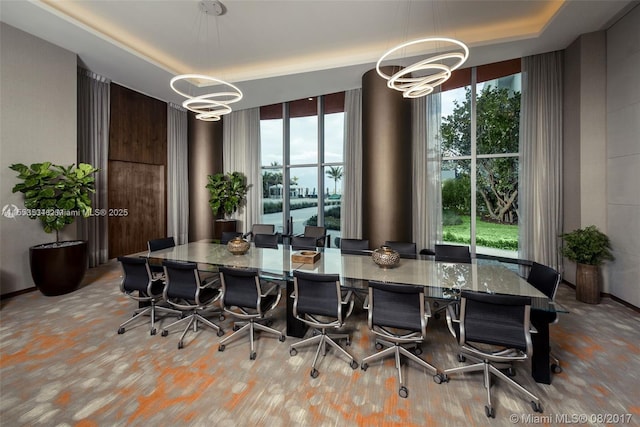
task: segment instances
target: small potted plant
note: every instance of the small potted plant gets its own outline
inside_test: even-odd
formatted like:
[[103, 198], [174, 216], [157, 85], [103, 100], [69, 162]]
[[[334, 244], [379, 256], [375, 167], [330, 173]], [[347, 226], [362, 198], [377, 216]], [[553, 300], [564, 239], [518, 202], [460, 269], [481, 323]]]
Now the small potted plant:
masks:
[[561, 250], [562, 255], [577, 264], [576, 275], [576, 298], [580, 301], [595, 304], [599, 303], [600, 299], [600, 276], [601, 278], [600, 266], [607, 260], [613, 260], [609, 238], [595, 226], [591, 225], [584, 228], [575, 230], [561, 235], [560, 237], [564, 240], [564, 244]]
[[208, 183], [206, 187], [209, 191], [210, 196], [209, 203], [214, 216], [218, 217], [219, 213], [224, 217], [215, 221], [221, 224], [216, 229], [216, 237], [219, 238], [222, 231], [236, 231], [236, 221], [229, 217], [238, 210], [246, 201], [246, 197], [249, 187], [246, 183], [246, 176], [240, 172], [232, 172], [227, 174], [220, 173], [208, 176]]
[[88, 217], [92, 214], [89, 194], [95, 192], [95, 179], [93, 174], [98, 170], [88, 164], [80, 163], [76, 168], [73, 164], [67, 167], [46, 162], [28, 165], [20, 164], [12, 164], [9, 168], [19, 173], [18, 178], [21, 182], [15, 185], [11, 192], [21, 192], [24, 196], [25, 213], [30, 219], [39, 220], [46, 233], [56, 233], [56, 242], [35, 245], [29, 249], [30, 267], [34, 284], [44, 295], [51, 296], [65, 294], [78, 288], [87, 269], [87, 242], [81, 240], [59, 241], [59, 232], [68, 225], [73, 223], [78, 216]]

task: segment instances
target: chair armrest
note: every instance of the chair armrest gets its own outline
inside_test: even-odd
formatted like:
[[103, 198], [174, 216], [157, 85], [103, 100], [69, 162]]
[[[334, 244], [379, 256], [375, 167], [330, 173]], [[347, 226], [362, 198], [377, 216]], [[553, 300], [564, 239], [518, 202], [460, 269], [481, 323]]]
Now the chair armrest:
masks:
[[345, 305], [350, 303], [352, 300], [353, 291], [352, 290], [348, 290], [346, 294], [342, 300], [341, 299], [341, 304]]
[[271, 286], [265, 290], [263, 288], [262, 290], [261, 297], [265, 297], [269, 295], [274, 294], [274, 290], [276, 290], [276, 293], [279, 286], [276, 284], [270, 284], [273, 286]]
[[369, 310], [369, 296], [367, 295], [364, 300], [363, 305], [363, 309], [368, 310]]
[[538, 332], [536, 328], [532, 325], [531, 324], [529, 329], [530, 333], [532, 333], [537, 334]]

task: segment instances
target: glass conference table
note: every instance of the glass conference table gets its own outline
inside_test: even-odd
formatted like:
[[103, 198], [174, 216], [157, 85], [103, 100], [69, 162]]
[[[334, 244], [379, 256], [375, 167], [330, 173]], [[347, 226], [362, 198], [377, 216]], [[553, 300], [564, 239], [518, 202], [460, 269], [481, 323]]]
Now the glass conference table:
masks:
[[[257, 248], [252, 245], [245, 255], [232, 255], [226, 246], [208, 241], [199, 241], [160, 250], [135, 254], [139, 256], [147, 256], [152, 260], [166, 260], [197, 262], [203, 270], [224, 266], [257, 268], [262, 276], [287, 281], [287, 296], [293, 292], [292, 280], [294, 271], [298, 270], [323, 274], [339, 274], [343, 287], [357, 290], [366, 290], [367, 280], [374, 280], [424, 286], [426, 297], [445, 300], [458, 299], [460, 289], [501, 294], [526, 296], [532, 298], [532, 308], [544, 312], [565, 311], [515, 273], [501, 265], [483, 263], [475, 260], [470, 264], [436, 262], [426, 257], [411, 259], [402, 258], [398, 266], [388, 269], [381, 268], [373, 262], [368, 252], [344, 254], [338, 249], [322, 248], [320, 259], [313, 264], [291, 262], [291, 255], [296, 253], [287, 246], [279, 245], [278, 249]], [[537, 382], [550, 383], [548, 323], [534, 325], [537, 331], [532, 337], [534, 344], [534, 354], [532, 358], [532, 375]], [[304, 324], [293, 317], [292, 298], [287, 298], [287, 335], [299, 337], [303, 336], [306, 329]]]

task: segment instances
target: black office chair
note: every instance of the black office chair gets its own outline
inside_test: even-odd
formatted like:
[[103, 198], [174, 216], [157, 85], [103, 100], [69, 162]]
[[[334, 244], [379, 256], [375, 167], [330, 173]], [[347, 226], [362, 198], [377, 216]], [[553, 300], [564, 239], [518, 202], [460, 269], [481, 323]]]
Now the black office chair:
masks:
[[304, 250], [309, 250], [313, 251], [316, 250], [317, 239], [314, 237], [292, 236], [291, 239], [291, 249], [295, 251]]
[[434, 248], [435, 257], [435, 261], [439, 262], [460, 263], [471, 263], [471, 256], [470, 251], [468, 246], [455, 245], [441, 244], [436, 244]]
[[411, 242], [389, 241], [385, 241], [384, 245], [389, 247], [399, 253], [401, 258], [416, 258], [417, 251], [417, 247], [416, 243]]
[[125, 331], [125, 326], [149, 314], [151, 325], [150, 334], [155, 335], [157, 331], [155, 327], [156, 313], [159, 311], [180, 316], [180, 311], [157, 305], [163, 298], [164, 281], [157, 279], [153, 279], [151, 271], [147, 259], [140, 257], [118, 257], [118, 260], [121, 264], [124, 273], [120, 286], [120, 290], [127, 296], [140, 303], [149, 305], [138, 309], [134, 312], [134, 316], [121, 324], [118, 329], [118, 334], [123, 334]]
[[163, 328], [161, 335], [166, 337], [170, 328], [184, 322], [188, 323], [182, 334], [178, 343], [178, 349], [183, 348], [183, 341], [186, 334], [193, 325], [193, 331], [197, 331], [200, 323], [210, 327], [216, 331], [218, 336], [225, 335], [221, 328], [204, 317], [201, 312], [210, 308], [212, 304], [219, 300], [221, 295], [220, 289], [212, 286], [213, 282], [202, 282], [196, 263], [186, 262], [179, 262], [164, 260], [163, 264], [166, 280], [163, 297], [172, 307], [190, 314]]
[[275, 234], [255, 234], [253, 237], [253, 242], [255, 247], [263, 248], [278, 249], [278, 236]]
[[326, 331], [330, 328], [335, 329], [342, 327], [346, 318], [350, 315], [353, 308], [352, 291], [348, 291], [343, 298], [338, 274], [318, 274], [294, 270], [293, 314], [298, 319], [316, 330], [320, 330], [319, 334], [290, 345], [290, 356], [296, 356], [298, 348], [312, 344], [318, 343], [310, 374], [313, 379], [319, 375], [316, 364], [321, 350], [325, 356], [327, 343], [350, 360], [351, 369], [357, 369], [358, 364], [352, 356], [337, 344], [336, 339], [347, 339], [347, 345], [350, 345], [350, 338], [348, 334], [333, 335], [329, 336]]
[[315, 242], [314, 247], [325, 247], [325, 244], [328, 248], [330, 245], [330, 236], [327, 235], [326, 231], [326, 227], [320, 226], [312, 226], [306, 225], [303, 233], [297, 237], [311, 237], [316, 239], [316, 244]]
[[[149, 253], [159, 250], [174, 247], [175, 243], [174, 237], [167, 237], [165, 238], [161, 238], [148, 240], [147, 244]], [[164, 275], [164, 270], [161, 264], [150, 263], [150, 268], [153, 275], [159, 277]]]
[[[401, 365], [401, 354], [428, 370], [433, 374], [437, 373], [436, 368], [409, 351], [401, 344], [418, 344], [416, 355], [422, 352], [419, 346], [425, 339], [427, 322], [429, 317], [425, 307], [424, 287], [374, 281], [369, 281], [369, 295], [367, 307], [369, 328], [385, 342], [390, 342], [390, 347], [380, 352], [364, 358], [361, 364], [361, 369], [366, 371], [370, 363], [393, 354], [398, 375], [399, 389], [399, 395], [404, 398], [408, 397], [408, 390], [403, 381]], [[376, 343], [376, 347], [381, 347]]]
[[[532, 265], [526, 281], [547, 296], [550, 300], [554, 301], [561, 279], [560, 273], [550, 267], [534, 262]], [[556, 312], [541, 312], [538, 310], [532, 310], [532, 318], [535, 316], [541, 320], [553, 324], [558, 323], [558, 316]], [[549, 356], [551, 360], [551, 371], [555, 373], [561, 373], [562, 369], [560, 365], [560, 360], [551, 352]]]
[[249, 332], [250, 348], [250, 360], [255, 360], [256, 354], [254, 347], [254, 334], [256, 329], [262, 331], [277, 335], [280, 341], [285, 341], [285, 335], [276, 330], [258, 322], [264, 319], [265, 315], [276, 307], [282, 295], [277, 285], [263, 291], [257, 269], [244, 269], [221, 267], [220, 272], [222, 287], [222, 306], [224, 311], [239, 319], [247, 321], [247, 324], [239, 328], [234, 327], [234, 333], [220, 341], [218, 351], [224, 351], [226, 344], [245, 332]]
[[257, 234], [275, 234], [275, 225], [271, 224], [253, 224], [252, 229], [243, 236], [245, 238], [249, 238], [250, 242], [254, 240]]
[[[435, 383], [448, 382], [450, 374], [480, 371], [484, 372], [484, 385], [487, 395], [487, 403], [485, 410], [486, 417], [495, 418], [495, 411], [491, 402], [491, 373], [528, 397], [535, 412], [542, 412], [539, 398], [534, 395], [501, 371], [494, 364], [526, 361], [532, 354], [532, 344], [530, 332], [530, 315], [531, 299], [527, 297], [483, 293], [462, 290], [461, 298], [460, 319], [451, 319], [458, 325], [457, 330], [460, 351], [480, 360], [480, 362], [470, 365], [445, 370], [434, 376]], [[454, 311], [449, 310], [448, 315]]]
[[351, 254], [355, 254], [370, 255], [369, 243], [369, 239], [354, 239], [342, 238], [340, 241], [340, 247], [341, 253]]
[[220, 244], [226, 244], [231, 240], [237, 237], [241, 237], [243, 236], [241, 232], [231, 231], [223, 231], [221, 234]]

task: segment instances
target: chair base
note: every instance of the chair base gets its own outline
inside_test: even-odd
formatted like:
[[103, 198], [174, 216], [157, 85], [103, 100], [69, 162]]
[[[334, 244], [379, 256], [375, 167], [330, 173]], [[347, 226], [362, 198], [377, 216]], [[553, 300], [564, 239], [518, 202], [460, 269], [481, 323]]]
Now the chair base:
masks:
[[276, 330], [260, 323], [254, 319], [250, 319], [246, 324], [229, 336], [220, 341], [218, 349], [220, 351], [224, 351], [227, 343], [239, 337], [240, 335], [248, 332], [250, 343], [250, 360], [255, 360], [256, 354], [254, 347], [254, 338], [256, 329], [265, 332], [280, 336], [279, 337], [279, 341], [283, 342], [287, 337], [279, 331]]
[[[393, 343], [393, 345], [380, 352], [367, 357], [362, 360], [361, 367], [362, 370], [367, 371], [369, 363], [386, 357], [392, 354], [395, 356], [395, 363], [398, 375], [399, 391], [399, 395], [404, 398], [408, 397], [408, 390], [403, 381], [401, 365], [401, 355], [406, 357], [427, 369], [434, 375], [437, 373], [437, 369], [425, 361], [415, 355], [398, 343]], [[385, 341], [377, 341], [381, 343]]]
[[434, 379], [436, 383], [447, 382], [449, 381], [448, 375], [458, 373], [475, 372], [482, 371], [484, 375], [483, 383], [486, 390], [487, 404], [485, 407], [485, 412], [488, 418], [495, 418], [495, 411], [492, 405], [491, 398], [491, 374], [504, 381], [509, 385], [528, 397], [532, 406], [532, 409], [536, 412], [543, 413], [539, 398], [534, 395], [522, 386], [501, 371], [487, 360], [471, 365], [448, 369], [441, 374], [435, 375]]
[[182, 349], [184, 346], [184, 338], [191, 327], [193, 326], [194, 333], [198, 330], [198, 324], [201, 323], [213, 329], [217, 332], [217, 336], [221, 336], [225, 334], [222, 329], [217, 325], [205, 318], [196, 310], [193, 310], [190, 315], [186, 316], [171, 324], [163, 328], [161, 335], [165, 338], [169, 332], [168, 330], [174, 326], [184, 322], [188, 322], [188, 323], [181, 336], [178, 343], [178, 349]]
[[156, 317], [156, 312], [163, 312], [169, 314], [173, 314], [179, 316], [183, 315], [181, 311], [172, 309], [170, 308], [156, 305], [155, 302], [151, 302], [150, 306], [140, 309], [135, 310], [133, 316], [129, 319], [121, 324], [118, 329], [118, 334], [122, 334], [126, 331], [125, 326], [140, 318], [145, 315], [149, 314], [151, 318], [151, 322], [150, 335], [154, 335], [158, 332], [155, 327]]
[[350, 338], [348, 334], [327, 334], [325, 329], [321, 329], [321, 333], [319, 334], [290, 345], [290, 355], [294, 356], [298, 353], [298, 348], [318, 343], [315, 355], [313, 360], [312, 367], [310, 374], [312, 378], [316, 378], [319, 374], [316, 366], [321, 349], [324, 357], [327, 352], [327, 344], [337, 350], [341, 354], [350, 360], [350, 367], [353, 369], [357, 369], [358, 365], [354, 358], [335, 341], [339, 339], [347, 339], [347, 345], [350, 345]]

